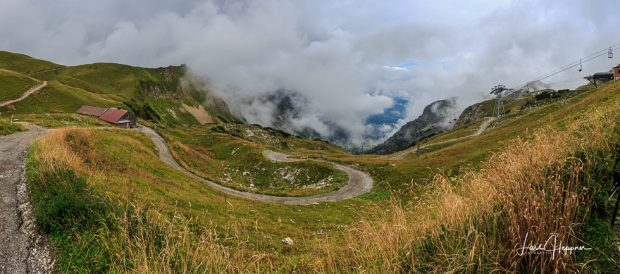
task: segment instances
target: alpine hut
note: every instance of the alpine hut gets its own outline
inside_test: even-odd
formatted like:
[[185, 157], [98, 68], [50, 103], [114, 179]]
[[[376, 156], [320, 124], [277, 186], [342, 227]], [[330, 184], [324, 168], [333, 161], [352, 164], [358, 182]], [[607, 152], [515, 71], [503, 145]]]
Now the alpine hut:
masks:
[[131, 128], [136, 127], [137, 123], [137, 118], [132, 112], [122, 109], [114, 107], [108, 108], [104, 108], [89, 106], [82, 106], [77, 111], [77, 113], [87, 115], [95, 116], [102, 120], [115, 125], [119, 127], [126, 128]]

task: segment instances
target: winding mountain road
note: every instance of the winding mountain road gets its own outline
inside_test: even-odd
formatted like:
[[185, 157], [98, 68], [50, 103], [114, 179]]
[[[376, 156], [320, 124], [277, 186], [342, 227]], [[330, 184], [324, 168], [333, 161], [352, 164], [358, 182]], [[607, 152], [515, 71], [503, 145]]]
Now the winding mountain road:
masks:
[[0, 102], [0, 107], [2, 107], [13, 104], [17, 102], [21, 101], [25, 99], [29, 96], [47, 86], [47, 81], [44, 81], [44, 82], [31, 88], [24, 93], [23, 94], [22, 96], [16, 99]]
[[6, 136], [0, 136], [0, 269], [0, 273], [50, 273], [52, 268], [51, 254], [46, 241], [36, 231], [34, 223], [33, 210], [29, 202], [27, 195], [24, 174], [27, 149], [35, 139], [47, 130], [36, 126], [26, 125], [30, 130]]
[[[495, 117], [485, 117], [483, 121], [477, 131], [470, 135], [451, 139], [439, 142], [427, 144], [420, 146], [419, 149], [422, 149], [430, 146], [435, 145], [453, 142], [467, 139], [482, 134], [490, 124], [490, 123], [496, 119]], [[414, 147], [404, 151], [394, 156], [390, 157], [390, 160], [401, 160], [410, 155], [415, 154], [418, 147]]]
[[[347, 185], [334, 192], [320, 194], [312, 196], [300, 197], [291, 197], [275, 196], [245, 192], [226, 187], [196, 175], [182, 167], [175, 161], [168, 148], [163, 138], [153, 130], [145, 126], [141, 126], [137, 129], [142, 132], [154, 142], [158, 150], [160, 159], [166, 164], [183, 173], [210, 186], [215, 189], [224, 193], [243, 198], [260, 201], [294, 205], [307, 205], [325, 202], [339, 201], [349, 199], [358, 196], [367, 192], [372, 188], [373, 180], [368, 174], [344, 165], [330, 162], [335, 168], [346, 173], [349, 177]], [[303, 159], [290, 158], [287, 154], [271, 151], [263, 151], [263, 155], [270, 160], [277, 162], [287, 162], [306, 161]], [[320, 160], [310, 160], [315, 161], [328, 162]]]

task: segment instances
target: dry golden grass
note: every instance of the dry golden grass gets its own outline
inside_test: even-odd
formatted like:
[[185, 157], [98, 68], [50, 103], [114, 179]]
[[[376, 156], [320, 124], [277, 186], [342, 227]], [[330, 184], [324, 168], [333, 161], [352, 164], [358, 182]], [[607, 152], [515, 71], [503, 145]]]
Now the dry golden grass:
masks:
[[330, 248], [328, 239], [324, 247], [326, 260], [317, 262], [325, 272], [352, 271], [377, 272], [408, 272], [415, 271], [428, 272], [512, 272], [531, 271], [554, 272], [574, 271], [583, 266], [573, 262], [573, 256], [558, 253], [553, 259], [549, 254], [520, 256], [517, 249], [523, 245], [525, 235], [529, 232], [528, 243], [543, 243], [552, 235], [558, 235], [557, 240], [566, 245], [585, 245], [573, 233], [573, 226], [584, 221], [585, 214], [579, 214], [579, 210], [586, 210], [591, 203], [591, 193], [582, 182], [584, 163], [572, 156], [578, 149], [589, 148], [600, 150], [608, 149], [612, 126], [620, 119], [618, 112], [620, 106], [616, 104], [595, 109], [585, 117], [577, 119], [564, 130], [542, 129], [535, 132], [528, 140], [520, 139], [512, 141], [502, 153], [496, 154], [483, 164], [480, 170], [471, 170], [455, 178], [437, 175], [430, 187], [431, 191], [424, 197], [422, 202], [410, 207], [404, 206], [394, 201], [381, 222], [362, 221], [354, 228], [343, 233], [349, 243], [346, 248], [338, 249]]
[[[237, 223], [232, 221], [224, 230], [215, 230], [198, 227], [194, 219], [181, 212], [164, 214], [146, 200], [127, 201], [127, 197], [107, 196], [108, 201], [116, 207], [108, 216], [109, 220], [101, 220], [95, 237], [105, 239], [97, 244], [105, 243], [99, 247], [110, 253], [112, 262], [106, 270], [118, 273], [201, 273], [226, 272], [243, 272], [273, 269], [272, 258], [246, 247]], [[63, 174], [62, 170], [70, 169], [82, 176], [87, 176], [89, 184], [109, 183], [111, 170], [118, 173], [119, 167], [107, 161], [91, 144], [97, 129], [81, 128], [64, 128], [50, 131], [45, 137], [36, 141], [34, 154], [37, 161], [38, 174]], [[92, 240], [79, 236], [73, 239], [75, 245], [92, 245]], [[42, 180], [46, 187], [52, 187], [53, 182]]]

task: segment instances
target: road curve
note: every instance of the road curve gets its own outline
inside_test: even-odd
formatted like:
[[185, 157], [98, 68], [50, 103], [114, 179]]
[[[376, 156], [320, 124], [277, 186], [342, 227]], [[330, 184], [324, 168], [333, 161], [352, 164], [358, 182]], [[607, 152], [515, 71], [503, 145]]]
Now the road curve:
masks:
[[[334, 192], [320, 194], [312, 196], [300, 197], [289, 197], [275, 196], [245, 192], [226, 187], [196, 175], [182, 167], [176, 162], [170, 153], [164, 139], [153, 130], [144, 126], [139, 126], [138, 130], [143, 133], [153, 141], [157, 148], [161, 160], [168, 165], [185, 174], [208, 185], [213, 188], [224, 193], [243, 198], [260, 201], [293, 205], [308, 205], [323, 202], [329, 202], [345, 200], [355, 197], [368, 192], [372, 188], [373, 180], [368, 174], [344, 165], [330, 162], [337, 169], [346, 173], [349, 177], [347, 185]], [[264, 151], [263, 155], [270, 160], [280, 162], [288, 162], [303, 161], [303, 159], [294, 159], [285, 154], [272, 151]], [[320, 160], [311, 160], [315, 161], [328, 162]]]
[[[443, 141], [434, 143], [426, 144], [419, 147], [420, 150], [429, 146], [463, 140], [479, 135], [486, 130], [490, 123], [496, 119], [495, 117], [485, 117], [483, 121], [477, 131], [470, 135], [456, 138]], [[418, 147], [414, 147], [414, 148], [406, 150], [396, 155], [389, 158], [391, 160], [401, 160], [410, 155], [415, 153]]]
[[22, 96], [16, 99], [0, 102], [0, 107], [4, 107], [4, 106], [12, 104], [23, 100], [32, 94], [47, 86], [47, 81], [44, 81], [44, 82], [31, 88], [25, 92]]

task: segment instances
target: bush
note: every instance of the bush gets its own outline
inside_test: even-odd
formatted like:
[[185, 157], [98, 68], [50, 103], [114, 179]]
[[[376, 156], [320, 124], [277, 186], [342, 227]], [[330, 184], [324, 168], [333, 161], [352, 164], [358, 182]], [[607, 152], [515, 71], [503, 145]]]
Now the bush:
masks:
[[20, 125], [18, 124], [13, 124], [11, 123], [7, 120], [0, 120], [0, 136], [12, 134], [18, 132], [26, 130]]
[[71, 170], [64, 168], [58, 168], [52, 171], [41, 171], [37, 175], [33, 168], [28, 170], [28, 190], [35, 209], [35, 219], [38, 229], [47, 234], [56, 250], [55, 253], [60, 272], [72, 273], [79, 272], [93, 272], [100, 273], [107, 272], [113, 256], [109, 242], [110, 232], [114, 231], [116, 226], [111, 218], [110, 207], [90, 188], [85, 179], [78, 176]]
[[36, 213], [36, 221], [39, 228], [46, 233], [52, 234], [72, 229], [88, 229], [97, 225], [101, 219], [105, 219], [106, 213], [108, 210], [104, 202], [95, 196], [93, 191], [88, 186], [85, 179], [79, 177], [71, 170], [62, 168], [53, 172], [46, 171], [36, 176], [29, 176], [28, 185], [31, 196], [35, 203]]

